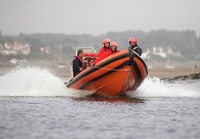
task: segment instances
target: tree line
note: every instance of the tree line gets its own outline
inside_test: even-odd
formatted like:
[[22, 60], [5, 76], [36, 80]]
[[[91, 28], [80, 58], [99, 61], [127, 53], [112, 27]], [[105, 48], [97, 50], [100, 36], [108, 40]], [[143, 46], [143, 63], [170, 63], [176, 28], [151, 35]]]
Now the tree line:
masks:
[[31, 53], [29, 57], [37, 59], [38, 58], [44, 58], [44, 56], [40, 57], [41, 53], [41, 47], [45, 45], [51, 46], [52, 51], [52, 55], [51, 53], [52, 58], [57, 58], [61, 55], [66, 58], [70, 58], [75, 55], [75, 51], [77, 47], [94, 47], [97, 51], [101, 48], [103, 39], [108, 38], [112, 40], [117, 42], [120, 50], [127, 49], [129, 45], [128, 41], [130, 37], [136, 37], [140, 46], [144, 51], [151, 50], [155, 47], [161, 47], [166, 52], [168, 47], [172, 48], [174, 52], [179, 52], [183, 55], [191, 59], [195, 58], [195, 56], [199, 55], [200, 49], [200, 36], [197, 36], [196, 32], [191, 30], [180, 31], [158, 30], [153, 30], [149, 32], [139, 31], [135, 31], [113, 32], [108, 32], [104, 34], [97, 36], [86, 34], [77, 35], [77, 34], [72, 35], [62, 34], [41, 33], [27, 34], [21, 33], [18, 35], [0, 35], [0, 43], [8, 42], [12, 43], [16, 41], [19, 41], [23, 43], [29, 43], [31, 46]]

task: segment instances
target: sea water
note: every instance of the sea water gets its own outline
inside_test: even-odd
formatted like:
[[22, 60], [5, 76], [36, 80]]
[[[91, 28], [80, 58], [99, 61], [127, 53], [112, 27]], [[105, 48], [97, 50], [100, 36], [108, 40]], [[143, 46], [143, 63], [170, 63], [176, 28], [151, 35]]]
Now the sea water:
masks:
[[136, 91], [127, 92], [127, 98], [100, 98], [88, 97], [94, 92], [72, 90], [66, 88], [63, 82], [70, 79], [62, 79], [56, 76], [47, 70], [33, 67], [29, 67], [27, 68], [20, 68], [12, 71], [0, 76], [0, 139], [10, 139], [8, 138], [25, 139], [40, 138], [44, 139], [77, 138], [100, 138], [106, 138], [110, 139], [115, 138], [125, 138], [129, 139], [133, 138], [142, 139], [148, 138], [153, 139], [157, 138], [172, 139], [176, 138], [187, 139], [200, 139], [200, 133], [200, 80], [190, 81], [175, 81], [172, 83], [155, 78], [148, 77]]

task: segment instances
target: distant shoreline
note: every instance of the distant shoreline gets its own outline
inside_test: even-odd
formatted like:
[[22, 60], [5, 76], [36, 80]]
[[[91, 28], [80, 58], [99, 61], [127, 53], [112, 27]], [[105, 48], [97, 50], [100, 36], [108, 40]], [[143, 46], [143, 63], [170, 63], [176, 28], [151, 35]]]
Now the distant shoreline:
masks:
[[[64, 66], [60, 65], [60, 66], [54, 63], [39, 64], [37, 65], [36, 63], [30, 66], [1, 66], [0, 69], [0, 75], [4, 75], [15, 69], [21, 67], [19, 68], [31, 67], [35, 67], [43, 69], [45, 69], [49, 70], [52, 74], [58, 77], [64, 78], [68, 78], [71, 77], [71, 70], [69, 66]], [[150, 69], [149, 67], [148, 72], [148, 77], [157, 77], [161, 79], [164, 79], [169, 78], [167, 79], [174, 78], [180, 76], [186, 76], [192, 74], [200, 73], [200, 69], [199, 67], [195, 69], [193, 68], [180, 68], [182, 67], [177, 68], [169, 69], [158, 67], [156, 68]]]
[[149, 69], [149, 77], [157, 77], [161, 79], [168, 78], [173, 78], [179, 76], [183, 76], [191, 74], [200, 73], [200, 68], [195, 69], [189, 68], [179, 68], [169, 69], [160, 68], [156, 69]]

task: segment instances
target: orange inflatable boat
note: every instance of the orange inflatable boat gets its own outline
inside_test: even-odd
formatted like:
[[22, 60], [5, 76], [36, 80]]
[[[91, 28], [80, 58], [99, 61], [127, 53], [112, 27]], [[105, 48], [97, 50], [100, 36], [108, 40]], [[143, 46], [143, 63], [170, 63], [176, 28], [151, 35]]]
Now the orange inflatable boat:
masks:
[[83, 90], [94, 91], [93, 95], [103, 96], [107, 97], [112, 96], [117, 96], [122, 95], [127, 91], [135, 90], [139, 87], [146, 77], [147, 77], [148, 73], [147, 67], [145, 63], [137, 53], [130, 49], [127, 49], [112, 55], [98, 62], [95, 66], [87, 68], [80, 73], [65, 85], [69, 88]]

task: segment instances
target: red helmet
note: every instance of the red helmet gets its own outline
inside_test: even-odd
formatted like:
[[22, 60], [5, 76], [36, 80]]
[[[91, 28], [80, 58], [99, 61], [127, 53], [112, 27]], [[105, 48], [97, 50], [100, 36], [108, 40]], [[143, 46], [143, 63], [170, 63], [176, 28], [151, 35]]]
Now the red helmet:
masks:
[[110, 40], [110, 39], [107, 38], [103, 40], [103, 44], [112, 42]]
[[111, 46], [116, 46], [117, 48], [118, 44], [114, 41], [112, 41], [110, 45]]
[[135, 38], [131, 38], [129, 39], [129, 43], [130, 45], [132, 41], [133, 42], [137, 45], [138, 45], [137, 39]]

